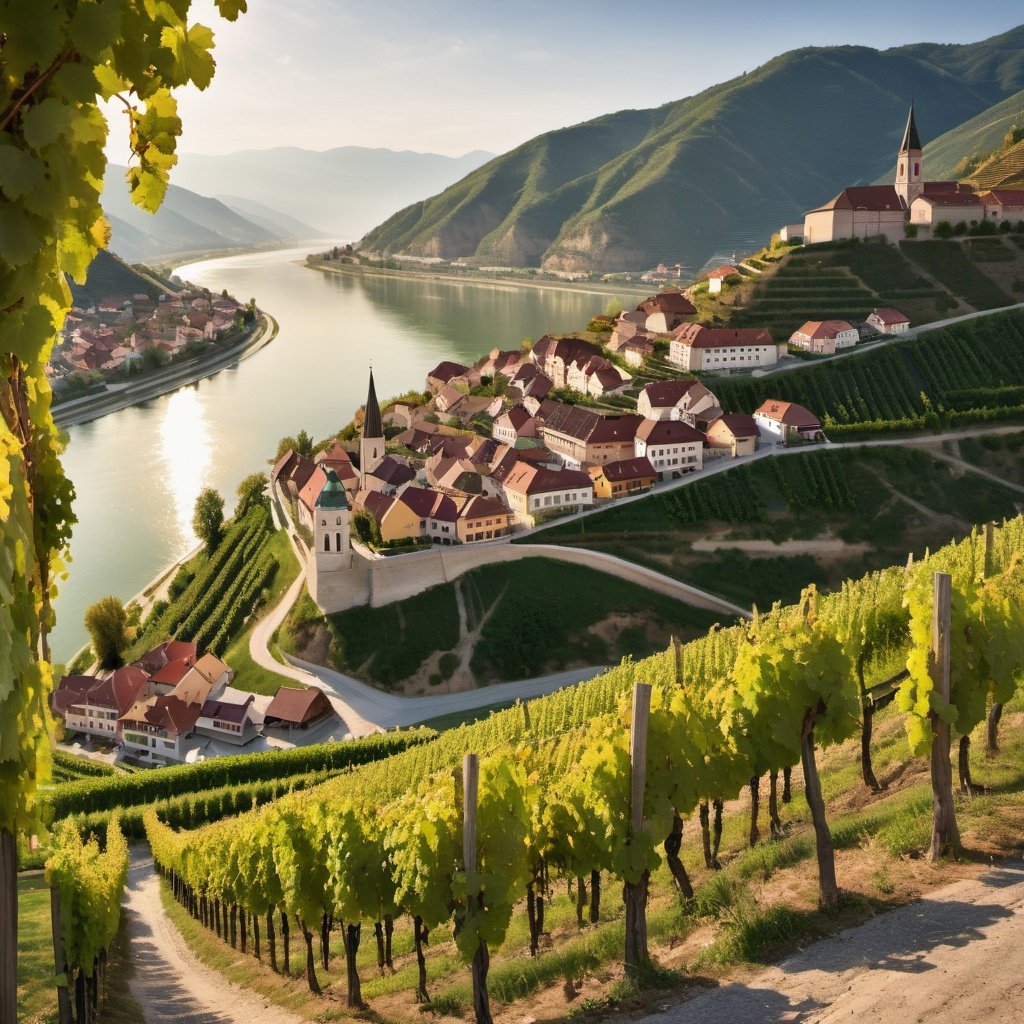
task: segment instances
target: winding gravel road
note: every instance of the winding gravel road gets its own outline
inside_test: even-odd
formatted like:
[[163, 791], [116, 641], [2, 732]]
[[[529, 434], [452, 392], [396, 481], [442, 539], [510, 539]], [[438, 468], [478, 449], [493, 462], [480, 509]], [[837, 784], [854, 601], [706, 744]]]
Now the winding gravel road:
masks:
[[844, 1022], [879, 1024], [1017, 1024], [1024, 1019], [1024, 862], [1012, 862], [985, 872], [982, 877], [961, 881], [819, 943], [755, 977], [748, 984], [727, 983], [644, 1020], [644, 1024], [838, 1024]]

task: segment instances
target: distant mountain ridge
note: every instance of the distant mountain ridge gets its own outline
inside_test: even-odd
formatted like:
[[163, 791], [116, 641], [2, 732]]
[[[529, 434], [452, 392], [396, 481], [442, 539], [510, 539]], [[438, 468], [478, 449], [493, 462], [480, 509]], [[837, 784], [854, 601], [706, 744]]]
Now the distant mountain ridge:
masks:
[[292, 233], [285, 224], [272, 221], [273, 211], [267, 211], [259, 223], [217, 199], [171, 184], [161, 208], [154, 214], [142, 211], [132, 203], [123, 177], [125, 168], [109, 164], [101, 201], [112, 230], [109, 248], [128, 263], [156, 261], [170, 256], [226, 249], [266, 246], [315, 236]]
[[492, 158], [493, 154], [478, 150], [456, 157], [427, 153], [347, 146], [321, 151], [290, 147], [246, 150], [223, 155], [180, 154], [172, 179], [177, 185], [207, 195], [223, 195], [266, 206], [298, 222], [317, 226], [317, 236], [343, 241], [354, 240], [378, 222], [419, 197], [447, 187]]
[[442, 192], [408, 206], [366, 234], [359, 244], [364, 251], [469, 259], [503, 265], [539, 265], [552, 272], [632, 270], [679, 261], [695, 269], [716, 252], [749, 248], [850, 184], [873, 181], [892, 169], [911, 97], [916, 98], [919, 125], [933, 139], [1024, 89], [1024, 26], [981, 42], [963, 45], [917, 44], [881, 51], [859, 46], [804, 48], [779, 56], [756, 70], [688, 98], [652, 110], [626, 110], [539, 136], [486, 164]]

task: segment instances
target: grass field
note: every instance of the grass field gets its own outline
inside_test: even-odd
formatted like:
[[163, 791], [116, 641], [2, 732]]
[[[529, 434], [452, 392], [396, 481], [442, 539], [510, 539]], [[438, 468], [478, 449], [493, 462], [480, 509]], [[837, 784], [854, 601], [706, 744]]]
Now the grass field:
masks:
[[976, 261], [979, 251], [984, 258], [983, 263], [991, 262], [992, 246], [973, 249], [974, 259], [970, 250], [965, 250], [964, 245], [973, 243], [962, 243], [950, 240], [931, 240], [919, 242], [904, 241], [900, 245], [902, 251], [917, 265], [933, 276], [951, 291], [976, 309], [990, 309], [1012, 304], [1014, 300], [1001, 289], [983, 270]]
[[575, 667], [615, 663], [624, 655], [644, 656], [660, 648], [669, 633], [684, 639], [697, 635], [722, 618], [588, 568], [531, 557], [520, 562], [480, 567], [450, 583], [434, 587], [415, 597], [378, 608], [358, 607], [324, 619], [308, 596], [298, 603], [280, 633], [282, 649], [326, 663], [381, 686], [415, 692], [448, 683], [454, 688], [532, 677]]
[[[782, 835], [769, 840], [763, 783], [760, 844], [748, 848], [749, 798], [746, 794], [726, 807], [720, 872], [705, 868], [696, 822], [685, 824], [682, 857], [697, 894], [691, 903], [680, 903], [664, 864], [653, 876], [648, 911], [649, 940], [659, 971], [650, 989], [639, 991], [624, 982], [621, 967], [623, 935], [622, 904], [616, 882], [605, 877], [599, 923], [577, 927], [574, 898], [563, 880], [553, 880], [545, 906], [545, 931], [539, 956], [531, 958], [525, 908], [518, 907], [502, 947], [491, 950], [490, 997], [499, 1020], [587, 1020], [608, 1009], [631, 1016], [686, 996], [701, 986], [748, 978], [751, 969], [774, 961], [816, 939], [863, 921], [952, 880], [981, 871], [992, 858], [1015, 853], [1024, 821], [1024, 702], [1018, 697], [1005, 711], [1000, 755], [986, 760], [977, 735], [971, 757], [975, 779], [988, 787], [985, 796], [957, 798], [957, 813], [965, 848], [963, 859], [931, 865], [920, 858], [930, 836], [931, 795], [926, 758], [912, 759], [895, 705], [877, 715], [873, 748], [875, 769], [885, 789], [873, 796], [860, 781], [857, 739], [823, 752], [819, 760], [842, 893], [841, 908], [832, 916], [818, 911], [813, 832], [796, 770], [793, 802], [781, 805]], [[306, 992], [300, 942], [292, 936], [291, 976], [277, 975], [251, 957], [241, 956], [184, 913], [164, 890], [164, 907], [198, 957], [233, 982], [244, 985], [311, 1021], [354, 1019], [344, 1008], [345, 970], [339, 935], [334, 935], [330, 968], [316, 967], [324, 998]], [[394, 935], [395, 974], [377, 971], [373, 938], [364, 926], [358, 962], [369, 1015], [384, 1024], [418, 1017], [412, 998], [416, 972], [409, 921], [398, 919]], [[447, 934], [432, 934], [427, 954], [428, 984], [435, 1015], [472, 1018], [469, 975]]]
[[935, 546], [967, 531], [967, 524], [1016, 514], [1022, 496], [998, 484], [964, 473], [915, 449], [893, 448], [826, 450], [765, 460], [658, 495], [545, 530], [530, 538], [531, 543], [565, 544], [600, 550], [661, 571], [745, 605], [769, 606], [774, 600], [793, 601], [808, 582], [832, 589], [847, 577], [906, 560], [908, 552]]

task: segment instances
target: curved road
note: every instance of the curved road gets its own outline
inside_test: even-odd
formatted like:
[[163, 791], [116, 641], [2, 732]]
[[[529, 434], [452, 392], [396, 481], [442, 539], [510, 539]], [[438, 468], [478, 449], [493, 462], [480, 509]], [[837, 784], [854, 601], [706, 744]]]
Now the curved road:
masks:
[[656, 1015], [644, 1018], [644, 1024], [837, 1024], [858, 1021], [887, 1024], [1017, 1024], [1024, 1016], [1024, 975], [1019, 954], [1024, 944], [1024, 864], [1012, 861], [972, 879], [961, 881], [811, 946], [746, 983], [725, 983]]

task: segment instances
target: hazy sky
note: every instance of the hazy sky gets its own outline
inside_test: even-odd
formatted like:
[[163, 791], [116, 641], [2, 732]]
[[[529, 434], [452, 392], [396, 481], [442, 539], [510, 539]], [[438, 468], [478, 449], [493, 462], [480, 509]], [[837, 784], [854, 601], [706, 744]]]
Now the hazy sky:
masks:
[[837, 2], [824, 0], [730, 0], [722, 5], [704, 0], [521, 0], [515, 3], [482, 0], [249, 0], [250, 11], [233, 25], [215, 17], [211, 0], [196, 0], [196, 19], [215, 27], [218, 73], [206, 94], [188, 90], [179, 97], [185, 128], [182, 150], [207, 154], [287, 144], [320, 149], [349, 144], [460, 154], [475, 148], [502, 152], [539, 133], [622, 108], [653, 106], [692, 94], [760, 64], [778, 53], [801, 46], [846, 43], [886, 46], [912, 42], [967, 42], [1005, 31], [1024, 19], [1019, 4], [1005, 0], [926, 0]]

